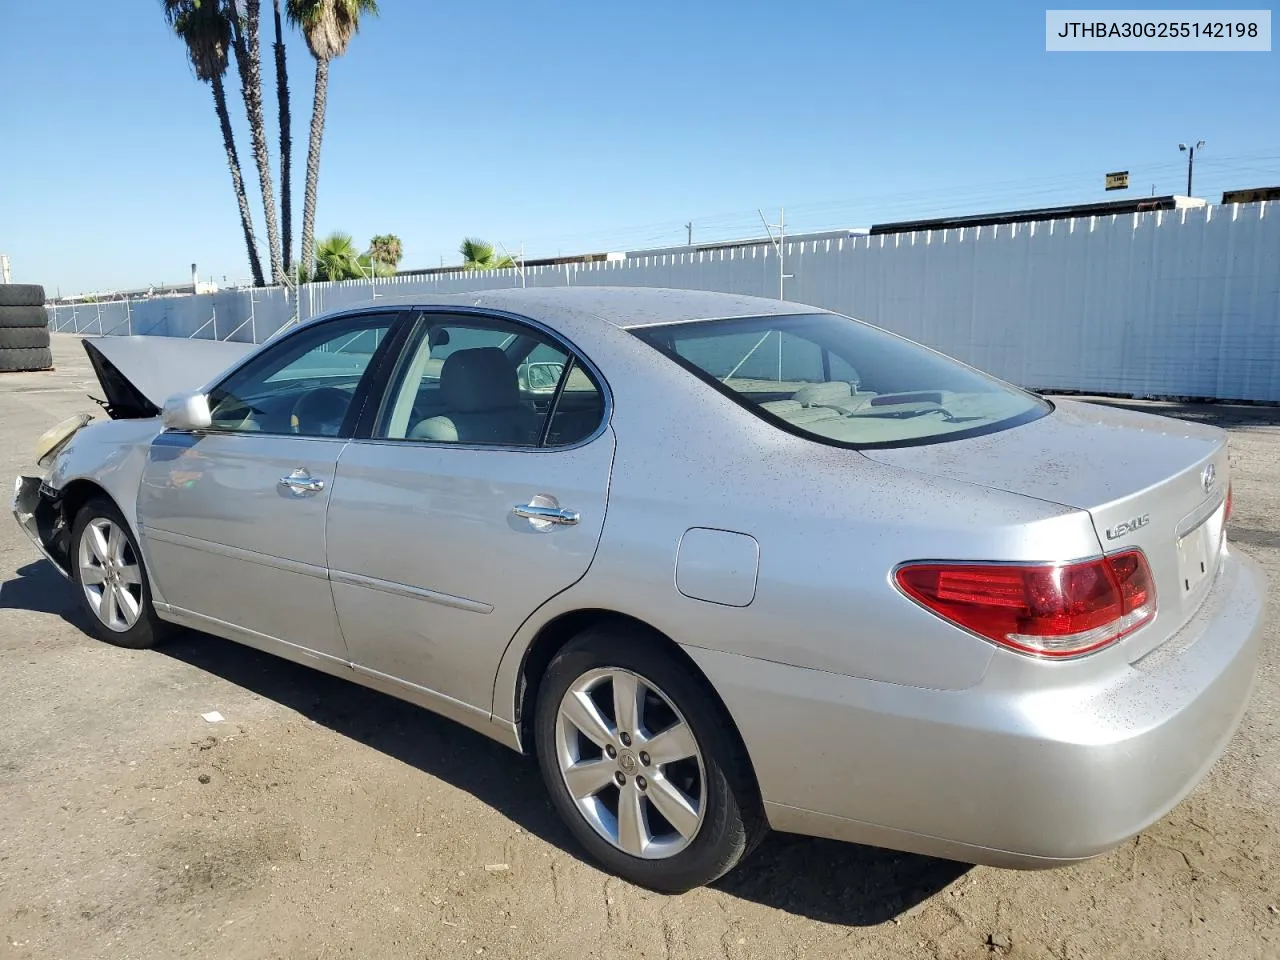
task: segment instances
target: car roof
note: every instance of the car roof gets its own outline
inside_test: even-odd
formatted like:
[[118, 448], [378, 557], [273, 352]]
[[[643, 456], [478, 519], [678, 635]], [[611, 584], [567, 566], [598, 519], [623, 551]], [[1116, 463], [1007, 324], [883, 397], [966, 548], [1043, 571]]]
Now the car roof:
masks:
[[488, 289], [466, 294], [414, 295], [402, 297], [378, 297], [378, 306], [398, 304], [406, 306], [463, 306], [488, 308], [509, 312], [540, 321], [551, 321], [568, 315], [605, 321], [623, 329], [674, 323], [748, 316], [789, 315], [815, 312], [816, 308], [771, 299], [715, 292], [645, 287], [566, 287]]

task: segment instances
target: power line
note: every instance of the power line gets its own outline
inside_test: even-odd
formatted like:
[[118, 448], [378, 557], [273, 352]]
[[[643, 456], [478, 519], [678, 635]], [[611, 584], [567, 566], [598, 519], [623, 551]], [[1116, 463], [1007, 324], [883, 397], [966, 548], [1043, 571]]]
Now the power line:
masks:
[[[1096, 185], [1100, 167], [1087, 170], [911, 190], [869, 192], [842, 198], [787, 205], [791, 234], [868, 225], [881, 221], [913, 219], [921, 215], [945, 216], [985, 206], [1008, 208], [1037, 203]], [[692, 227], [696, 220], [701, 238], [722, 241], [758, 238], [761, 233], [756, 211], [741, 210], [691, 217], [685, 222], [667, 220], [643, 224], [634, 224], [531, 238], [527, 243], [535, 249], [640, 249], [646, 246], [692, 245]], [[1230, 175], [1269, 176], [1280, 157], [1274, 149], [1201, 159], [1200, 163], [1217, 182]], [[1154, 160], [1128, 165], [1135, 182], [1154, 185], [1179, 173], [1184, 166], [1179, 161]]]

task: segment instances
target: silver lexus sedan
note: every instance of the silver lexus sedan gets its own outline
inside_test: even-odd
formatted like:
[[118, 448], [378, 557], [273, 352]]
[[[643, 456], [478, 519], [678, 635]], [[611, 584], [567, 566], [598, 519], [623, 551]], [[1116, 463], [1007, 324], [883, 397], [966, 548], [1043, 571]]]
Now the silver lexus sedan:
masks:
[[41, 439], [38, 475], [17, 479], [15, 517], [69, 581], [103, 640], [135, 649], [156, 643], [175, 625], [217, 634], [406, 699], [538, 757], [552, 801], [582, 846], [608, 870], [653, 890], [683, 891], [730, 871], [771, 828], [1013, 868], [1063, 865], [1106, 852], [1163, 816], [1203, 777], [1234, 732], [1248, 701], [1259, 645], [1265, 579], [1223, 536], [1232, 503], [1225, 433], [1213, 428], [1031, 394], [866, 323], [799, 304], [710, 293], [652, 289], [564, 288], [497, 291], [368, 306], [305, 322], [259, 347], [157, 338], [87, 339], [109, 420], [64, 422]]

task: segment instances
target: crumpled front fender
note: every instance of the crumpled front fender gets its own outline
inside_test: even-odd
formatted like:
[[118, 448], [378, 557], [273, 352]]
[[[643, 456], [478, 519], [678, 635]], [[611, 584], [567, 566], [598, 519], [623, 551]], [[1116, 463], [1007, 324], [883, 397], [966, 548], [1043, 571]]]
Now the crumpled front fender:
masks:
[[70, 532], [66, 526], [58, 492], [47, 486], [41, 477], [20, 476], [16, 478], [12, 508], [13, 513], [19, 525], [39, 550], [64, 577], [70, 578], [69, 547]]

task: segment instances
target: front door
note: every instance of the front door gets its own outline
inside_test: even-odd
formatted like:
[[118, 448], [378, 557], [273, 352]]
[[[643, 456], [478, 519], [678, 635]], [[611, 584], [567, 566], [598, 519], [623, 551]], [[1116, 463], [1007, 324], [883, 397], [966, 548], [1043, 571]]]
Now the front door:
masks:
[[153, 442], [139, 493], [138, 511], [141, 533], [159, 593], [181, 621], [217, 632], [231, 631], [247, 642], [281, 643], [328, 659], [347, 660], [336, 618], [325, 560], [325, 520], [338, 460], [363, 403], [363, 381], [394, 320], [394, 313], [348, 316], [303, 327], [254, 356], [209, 393], [212, 427], [200, 433], [164, 432]]
[[603, 384], [572, 349], [547, 331], [508, 319], [472, 314], [422, 314], [368, 438], [352, 440], [339, 459], [328, 519], [328, 559], [340, 624], [357, 668], [405, 683], [482, 712], [490, 710], [494, 676], [503, 651], [521, 623], [544, 602], [582, 577], [592, 561], [603, 527], [614, 448]]

